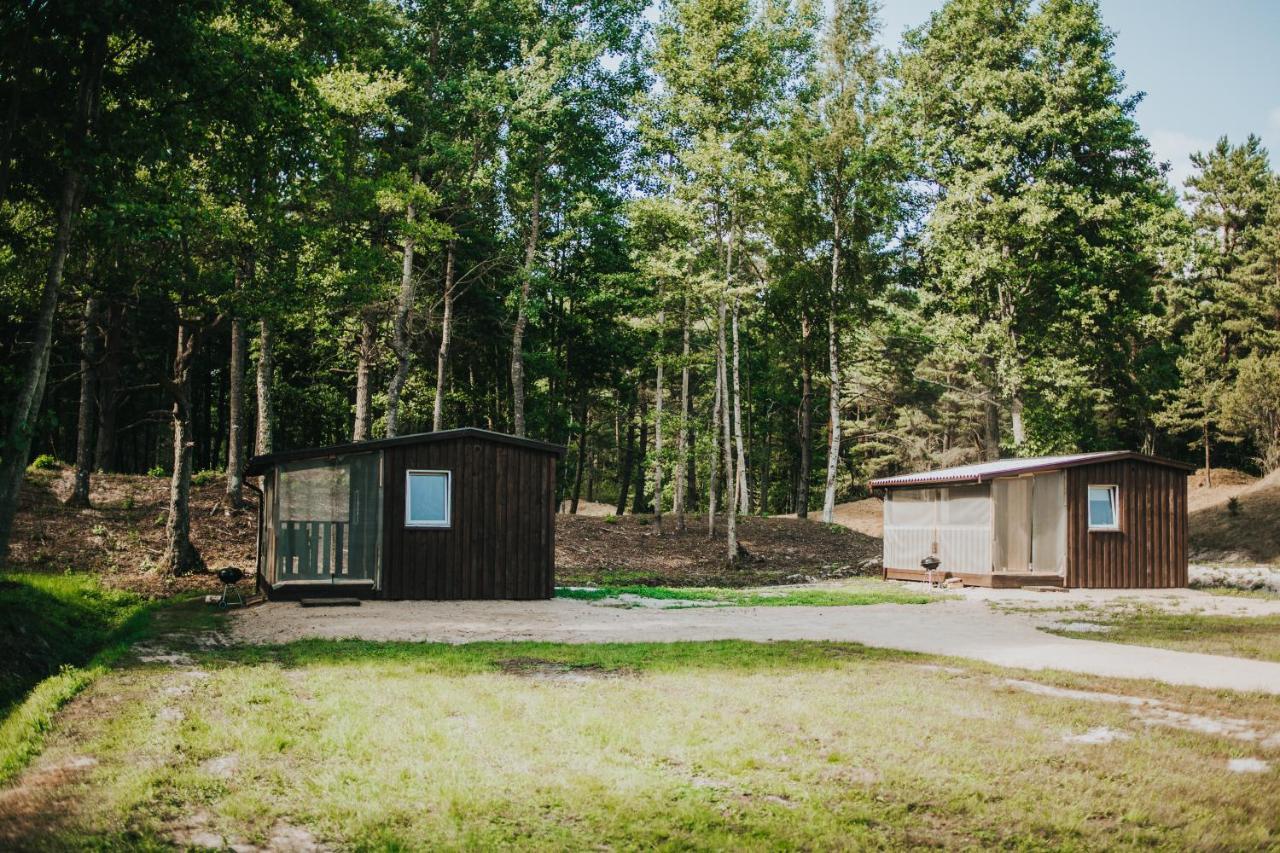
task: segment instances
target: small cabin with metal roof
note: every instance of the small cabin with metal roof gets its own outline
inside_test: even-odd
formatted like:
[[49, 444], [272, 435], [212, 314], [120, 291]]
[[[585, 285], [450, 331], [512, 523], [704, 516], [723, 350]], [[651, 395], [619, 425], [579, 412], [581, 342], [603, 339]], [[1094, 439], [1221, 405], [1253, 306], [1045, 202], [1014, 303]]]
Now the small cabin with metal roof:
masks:
[[1005, 588], [1031, 585], [1097, 588], [1152, 588], [1187, 586], [1187, 476], [1194, 466], [1125, 450], [1030, 458], [1006, 459], [871, 480], [870, 489], [884, 501], [884, 577], [891, 579], [923, 580], [929, 577], [921, 562], [930, 556], [939, 562], [933, 577], [957, 577], [967, 585]]
[[557, 463], [565, 451], [562, 446], [480, 429], [467, 428], [269, 454], [251, 458], [245, 473], [262, 478], [256, 565], [258, 585], [271, 598], [351, 597], [393, 599], [550, 599], [554, 588], [554, 526]]

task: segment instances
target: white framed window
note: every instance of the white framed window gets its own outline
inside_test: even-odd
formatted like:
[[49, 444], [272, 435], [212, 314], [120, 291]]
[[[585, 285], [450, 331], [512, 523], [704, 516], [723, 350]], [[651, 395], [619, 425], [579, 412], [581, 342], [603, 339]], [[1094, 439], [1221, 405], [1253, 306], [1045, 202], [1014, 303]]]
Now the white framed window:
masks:
[[415, 528], [447, 528], [451, 526], [451, 472], [440, 470], [407, 470], [406, 475], [405, 500], [405, 526]]
[[1090, 530], [1120, 530], [1118, 498], [1118, 485], [1089, 485], [1088, 490], [1088, 525]]

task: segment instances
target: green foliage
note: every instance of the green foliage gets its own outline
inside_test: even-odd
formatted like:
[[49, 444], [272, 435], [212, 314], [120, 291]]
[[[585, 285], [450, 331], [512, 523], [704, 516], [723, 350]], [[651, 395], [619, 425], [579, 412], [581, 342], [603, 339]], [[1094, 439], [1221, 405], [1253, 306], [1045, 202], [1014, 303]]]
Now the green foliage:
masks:
[[39, 454], [28, 466], [28, 471], [36, 471], [55, 470], [62, 467], [62, 463], [54, 456], [50, 454]]
[[158, 464], [147, 470], [147, 476], [159, 479], [168, 477], [169, 475], [163, 466]]
[[203, 486], [215, 482], [225, 476], [225, 472], [211, 469], [194, 472], [191, 476], [191, 484], [194, 486]]

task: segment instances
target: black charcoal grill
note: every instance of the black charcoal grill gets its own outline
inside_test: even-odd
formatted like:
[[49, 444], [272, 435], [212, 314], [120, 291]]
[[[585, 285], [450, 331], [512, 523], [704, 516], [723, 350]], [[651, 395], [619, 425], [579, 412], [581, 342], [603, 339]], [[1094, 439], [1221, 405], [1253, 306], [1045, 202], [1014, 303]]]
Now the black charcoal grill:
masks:
[[232, 598], [242, 606], [246, 603], [237, 585], [245, 576], [244, 571], [236, 567], [226, 567], [217, 571], [216, 575], [223, 584], [222, 594], [218, 603], [220, 607], [229, 607], [232, 603]]

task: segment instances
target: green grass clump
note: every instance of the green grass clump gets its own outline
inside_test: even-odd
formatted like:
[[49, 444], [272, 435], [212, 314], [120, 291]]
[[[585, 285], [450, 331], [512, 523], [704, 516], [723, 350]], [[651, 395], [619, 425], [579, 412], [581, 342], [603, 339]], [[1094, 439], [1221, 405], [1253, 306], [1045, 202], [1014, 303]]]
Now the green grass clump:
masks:
[[1228, 616], [1169, 612], [1157, 607], [1137, 606], [1119, 610], [1091, 612], [1077, 621], [1104, 626], [1108, 630], [1097, 632], [1082, 632], [1049, 628], [1049, 632], [1063, 636], [1185, 651], [1280, 662], [1280, 616]]
[[712, 602], [726, 606], [750, 607], [769, 606], [855, 606], [877, 604], [926, 604], [939, 600], [941, 596], [907, 591], [896, 586], [875, 581], [866, 581], [854, 589], [791, 589], [774, 591], [746, 590], [723, 588], [679, 588], [632, 585], [580, 588], [560, 587], [556, 589], [556, 597], [594, 601], [615, 598], [626, 595], [658, 600]]
[[54, 456], [46, 453], [38, 455], [28, 466], [28, 471], [35, 471], [54, 470], [61, 467], [62, 463]]
[[213, 482], [224, 476], [224, 472], [212, 469], [205, 469], [207, 470], [198, 471], [192, 474], [190, 483], [194, 486], [203, 486]]

